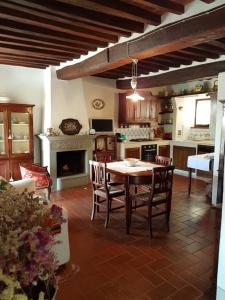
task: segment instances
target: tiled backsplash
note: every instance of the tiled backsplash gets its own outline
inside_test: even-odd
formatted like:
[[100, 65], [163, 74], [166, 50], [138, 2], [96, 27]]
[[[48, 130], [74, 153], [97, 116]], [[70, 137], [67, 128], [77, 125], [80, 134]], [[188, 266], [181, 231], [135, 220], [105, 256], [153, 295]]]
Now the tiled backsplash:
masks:
[[119, 133], [124, 134], [126, 135], [128, 140], [132, 139], [141, 138], [149, 138], [152, 130], [152, 128], [117, 128], [116, 130], [115, 128], [115, 133]]
[[190, 128], [190, 133], [189, 131], [188, 139], [193, 140], [211, 140], [213, 138], [210, 134], [210, 132], [208, 128]]

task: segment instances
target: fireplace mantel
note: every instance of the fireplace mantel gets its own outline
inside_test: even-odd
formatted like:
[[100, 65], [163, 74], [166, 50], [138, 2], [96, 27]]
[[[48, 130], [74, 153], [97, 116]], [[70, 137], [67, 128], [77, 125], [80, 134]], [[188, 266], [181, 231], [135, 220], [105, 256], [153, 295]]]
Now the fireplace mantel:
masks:
[[[53, 181], [53, 190], [59, 190], [71, 187], [84, 185], [88, 183], [89, 179], [89, 165], [88, 163], [91, 158], [92, 160], [93, 148], [93, 144], [94, 136], [90, 135], [77, 135], [69, 136], [67, 135], [53, 136], [37, 135], [41, 141], [42, 159], [42, 165], [48, 166], [49, 173]], [[86, 153], [85, 158], [85, 172], [81, 174], [64, 177], [57, 178], [57, 152], [71, 151], [75, 151], [78, 150], [85, 150]]]

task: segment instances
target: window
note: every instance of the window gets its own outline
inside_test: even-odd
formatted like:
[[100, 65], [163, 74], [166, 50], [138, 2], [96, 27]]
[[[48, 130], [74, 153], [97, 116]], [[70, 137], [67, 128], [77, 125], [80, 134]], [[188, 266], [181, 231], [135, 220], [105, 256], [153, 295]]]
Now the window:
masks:
[[199, 99], [197, 100], [196, 101], [195, 118], [195, 127], [209, 127], [210, 121], [211, 102], [211, 100], [207, 99]]

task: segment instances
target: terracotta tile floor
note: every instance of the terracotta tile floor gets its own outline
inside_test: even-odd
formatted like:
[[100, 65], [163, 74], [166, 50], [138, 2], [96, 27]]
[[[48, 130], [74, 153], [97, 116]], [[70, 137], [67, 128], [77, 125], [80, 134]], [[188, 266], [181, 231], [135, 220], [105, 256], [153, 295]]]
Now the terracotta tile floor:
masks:
[[[187, 195], [187, 189], [188, 179], [175, 174], [170, 233], [166, 232], [163, 219], [154, 219], [153, 227], [154, 239], [148, 238], [147, 222], [139, 217], [133, 217], [130, 236], [125, 234], [124, 214], [117, 212], [112, 215], [108, 229], [104, 229], [104, 213], [97, 214], [95, 221], [90, 222], [91, 204], [91, 186], [69, 189], [52, 194], [54, 201], [66, 207], [69, 214], [69, 231], [71, 251], [71, 260], [60, 273], [60, 285], [57, 300], [73, 299], [78, 300], [91, 299], [122, 300], [173, 299], [171, 300], [215, 299], [214, 291], [215, 279], [215, 257], [220, 216], [220, 210], [212, 209], [204, 194], [205, 184], [195, 179], [190, 199]], [[74, 265], [81, 267], [79, 272], [74, 272]]]

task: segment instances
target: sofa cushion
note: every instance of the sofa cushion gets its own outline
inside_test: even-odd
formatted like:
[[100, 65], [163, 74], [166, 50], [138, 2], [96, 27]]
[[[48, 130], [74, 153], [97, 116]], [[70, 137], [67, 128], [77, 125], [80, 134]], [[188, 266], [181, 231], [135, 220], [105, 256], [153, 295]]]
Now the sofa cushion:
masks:
[[34, 179], [28, 178], [26, 179], [24, 179], [16, 181], [11, 182], [11, 186], [13, 186], [19, 194], [23, 193], [25, 191], [29, 193], [31, 193], [35, 191], [35, 183]]

